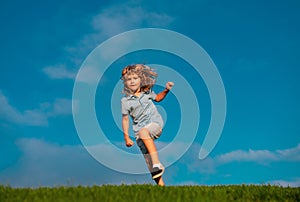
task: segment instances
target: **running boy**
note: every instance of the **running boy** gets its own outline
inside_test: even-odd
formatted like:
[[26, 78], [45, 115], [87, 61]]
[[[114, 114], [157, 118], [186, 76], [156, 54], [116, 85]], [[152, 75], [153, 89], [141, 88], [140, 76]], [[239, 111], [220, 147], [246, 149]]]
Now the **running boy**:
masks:
[[153, 103], [153, 101], [159, 102], [163, 100], [174, 84], [173, 82], [167, 82], [166, 87], [163, 91], [156, 95], [152, 90], [152, 88], [155, 83], [157, 75], [150, 67], [140, 64], [130, 65], [122, 70], [122, 79], [124, 83], [124, 87], [123, 92], [126, 96], [121, 99], [122, 113], [122, 125], [125, 143], [127, 147], [133, 146], [133, 142], [129, 136], [129, 114], [132, 119], [133, 130], [135, 135], [136, 142], [144, 156], [147, 165], [153, 179], [159, 185], [165, 185], [162, 176], [165, 169], [159, 160], [154, 140], [160, 137], [163, 127], [163, 120], [156, 107]]

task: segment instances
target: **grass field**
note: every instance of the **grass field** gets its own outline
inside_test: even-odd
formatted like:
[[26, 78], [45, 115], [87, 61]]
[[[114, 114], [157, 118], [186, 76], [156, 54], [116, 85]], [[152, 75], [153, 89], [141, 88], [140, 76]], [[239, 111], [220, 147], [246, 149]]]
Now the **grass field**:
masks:
[[105, 202], [126, 201], [135, 202], [133, 201], [144, 202], [150, 201], [157, 202], [178, 202], [185, 201], [183, 202], [213, 201], [211, 202], [220, 201], [270, 201], [300, 201], [300, 187], [296, 188], [266, 185], [254, 186], [256, 185], [216, 186], [170, 186], [164, 187], [149, 185], [121, 185], [117, 186], [111, 185], [105, 185], [101, 186], [97, 186], [85, 187], [81, 186], [73, 187], [55, 187], [51, 188], [43, 187], [34, 189], [30, 188], [14, 188], [7, 186], [0, 186], [0, 202], [17, 201], [39, 202], [41, 201], [46, 202], [51, 201], [60, 202], [64, 201], [68, 202], [79, 201], [98, 201]]

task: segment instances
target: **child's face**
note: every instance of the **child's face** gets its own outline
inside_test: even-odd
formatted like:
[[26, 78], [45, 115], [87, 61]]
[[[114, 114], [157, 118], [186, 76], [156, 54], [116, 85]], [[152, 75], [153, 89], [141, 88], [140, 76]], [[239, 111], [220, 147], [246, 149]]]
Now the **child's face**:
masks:
[[140, 77], [136, 74], [134, 73], [132, 74], [126, 75], [125, 78], [126, 79], [125, 84], [132, 92], [136, 92], [140, 89], [141, 81]]

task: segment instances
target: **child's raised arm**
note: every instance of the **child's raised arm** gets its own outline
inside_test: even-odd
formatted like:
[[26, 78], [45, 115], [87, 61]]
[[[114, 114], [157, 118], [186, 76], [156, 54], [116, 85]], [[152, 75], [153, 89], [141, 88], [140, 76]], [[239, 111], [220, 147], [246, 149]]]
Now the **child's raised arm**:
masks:
[[166, 87], [162, 92], [158, 93], [155, 99], [156, 102], [160, 102], [161, 101], [166, 97], [167, 93], [171, 90], [174, 85], [174, 83], [172, 82], [167, 82], [166, 85]]

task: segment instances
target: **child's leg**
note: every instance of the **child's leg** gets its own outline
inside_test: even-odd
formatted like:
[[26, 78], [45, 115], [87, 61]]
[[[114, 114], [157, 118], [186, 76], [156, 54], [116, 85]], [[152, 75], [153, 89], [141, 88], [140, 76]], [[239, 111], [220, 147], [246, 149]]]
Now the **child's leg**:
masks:
[[140, 149], [143, 154], [146, 164], [152, 176], [152, 180], [153, 178], [157, 184], [163, 186], [164, 184], [164, 182], [162, 178], [162, 175], [164, 171], [164, 169], [160, 163], [159, 166], [160, 164], [159, 168], [154, 168], [152, 162], [151, 156], [150, 156], [148, 151], [142, 139], [139, 138], [135, 141], [137, 141], [137, 145], [138, 145]]
[[158, 164], [160, 163], [157, 152], [156, 147], [154, 143], [154, 141], [151, 137], [149, 132], [148, 129], [144, 128], [139, 131], [139, 136], [141, 140], [142, 140], [145, 145], [148, 152], [151, 158], [152, 162], [153, 165]]
[[162, 176], [159, 177], [154, 179], [157, 185], [164, 186], [165, 185], [163, 180]]
[[[155, 179], [159, 177], [163, 174], [164, 170], [164, 168], [160, 162], [158, 156], [156, 147], [154, 143], [154, 139], [156, 139], [161, 135], [162, 129], [158, 124], [154, 123], [150, 123], [139, 131], [136, 138], [137, 138], [138, 144], [143, 154], [147, 164], [150, 172], [151, 172], [152, 178]], [[158, 180], [157, 183], [162, 184], [163, 184], [163, 181]]]
[[[152, 168], [153, 170], [152, 166], [151, 159], [149, 155], [150, 154], [145, 154], [143, 155], [146, 163], [150, 172], [151, 172]], [[162, 176], [158, 176], [160, 177], [154, 178], [154, 182], [155, 181], [157, 185], [163, 186], [165, 185], [163, 180]]]

